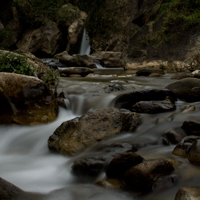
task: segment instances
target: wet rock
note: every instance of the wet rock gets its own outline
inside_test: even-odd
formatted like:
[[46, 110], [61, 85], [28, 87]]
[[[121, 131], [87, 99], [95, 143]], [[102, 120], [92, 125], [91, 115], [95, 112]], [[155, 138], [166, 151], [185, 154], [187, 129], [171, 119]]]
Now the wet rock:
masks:
[[193, 135], [200, 136], [200, 121], [184, 121], [183, 125], [181, 127], [187, 134], [188, 135]]
[[197, 108], [193, 105], [185, 105], [187, 106], [183, 106], [181, 109], [182, 114], [183, 113], [187, 113], [193, 111], [197, 110], [195, 109]]
[[72, 56], [64, 54], [60, 57], [59, 63], [60, 61], [63, 64], [67, 65], [69, 67], [83, 67], [92, 68], [96, 68], [96, 65], [95, 65], [90, 57], [91, 56], [85, 55], [81, 55], [75, 54]]
[[53, 56], [59, 48], [60, 44], [59, 45], [61, 33], [57, 26], [58, 25], [54, 22], [51, 21], [37, 29], [33, 30], [28, 30], [24, 32], [24, 35], [23, 35], [21, 40], [17, 43], [17, 47], [25, 51], [28, 51], [39, 57], [44, 57]]
[[189, 151], [188, 155], [188, 159], [192, 164], [196, 165], [200, 165], [200, 139], [197, 139], [192, 145]]
[[195, 143], [197, 139], [200, 139], [200, 137], [198, 136], [189, 136], [184, 139], [184, 143], [192, 143], [193, 145], [194, 141]]
[[199, 200], [200, 194], [200, 186], [193, 186], [189, 187], [183, 187], [179, 189], [175, 197], [175, 200]]
[[193, 144], [185, 142], [177, 145], [176, 145], [172, 152], [173, 155], [179, 156], [187, 158], [188, 154], [189, 151], [192, 145]]
[[120, 154], [129, 150], [133, 151], [137, 151], [138, 150], [137, 147], [131, 145], [127, 143], [121, 143], [123, 144], [115, 143], [113, 144], [100, 144], [91, 149], [92, 153], [91, 152], [89, 156], [79, 158], [75, 160], [73, 165], [72, 166], [72, 171], [74, 175], [88, 177], [94, 177], [98, 175], [101, 172], [106, 169], [109, 164], [113, 158], [119, 154]]
[[168, 89], [172, 91], [176, 96], [179, 99], [190, 102], [200, 101], [200, 92], [199, 94], [200, 88], [199, 90], [200, 84], [200, 79], [194, 78], [187, 78], [180, 80], [176, 82], [172, 83], [165, 88]]
[[131, 111], [132, 106], [136, 103], [140, 101], [161, 101], [166, 99], [166, 97], [172, 99], [176, 100], [176, 98], [174, 94], [170, 91], [166, 89], [162, 90], [156, 89], [145, 89], [147, 90], [136, 91], [129, 93], [124, 94], [117, 96], [114, 100], [115, 107], [119, 108], [123, 108], [130, 109]]
[[27, 76], [18, 74], [8, 73], [0, 73], [0, 120], [1, 124], [11, 124], [30, 125], [42, 123], [46, 123], [55, 120], [58, 114], [58, 106], [55, 98], [50, 91], [46, 86], [43, 81], [42, 81], [37, 78], [31, 76]]
[[172, 165], [169, 161], [163, 160], [156, 160], [152, 161], [148, 161], [143, 163], [141, 163], [133, 167], [126, 172], [124, 176], [124, 179], [127, 185], [128, 186], [134, 191], [136, 191], [144, 193], [150, 192], [152, 189], [153, 185], [156, 181], [160, 177], [167, 175], [169, 175], [174, 169]]
[[150, 76], [151, 74], [155, 74], [155, 73], [160, 75], [164, 75], [165, 74], [163, 70], [159, 69], [152, 69], [148, 68], [150, 69], [146, 68], [144, 68], [139, 70], [136, 72], [137, 77], [138, 76]]
[[106, 171], [106, 173], [107, 177], [112, 178], [122, 178], [127, 170], [136, 165], [142, 162], [143, 160], [143, 158], [139, 155], [135, 153], [131, 152], [127, 152], [125, 153], [117, 155], [119, 156], [114, 157], [112, 161], [110, 163]]
[[112, 83], [103, 88], [106, 93], [110, 93], [116, 91], [122, 91], [126, 89], [127, 88], [122, 85], [123, 84], [116, 83]]
[[193, 76], [189, 73], [183, 72], [179, 73], [177, 73], [170, 78], [172, 79], [176, 79], [178, 80], [191, 77]]
[[76, 155], [82, 152], [86, 149], [92, 146], [104, 138], [116, 135], [125, 131], [129, 132], [133, 132], [141, 123], [141, 119], [139, 115], [130, 111], [121, 109], [121, 110], [114, 108], [107, 108], [107, 109], [92, 111], [94, 112], [89, 112], [84, 115], [62, 123], [49, 138], [48, 143], [49, 149], [62, 154], [69, 155]]
[[62, 91], [56, 99], [58, 106], [62, 107], [66, 109], [67, 109], [67, 106], [65, 102], [65, 96], [64, 92], [63, 93]]
[[175, 104], [174, 104], [169, 101], [141, 101], [132, 106], [131, 111], [141, 113], [146, 113], [153, 114], [165, 112], [168, 112], [176, 109], [176, 108]]
[[60, 75], [66, 77], [64, 76], [69, 76], [75, 74], [77, 74], [83, 77], [84, 77], [91, 73], [95, 73], [93, 72], [95, 71], [89, 68], [83, 67], [69, 67], [65, 69], [60, 71]]
[[162, 139], [163, 139], [163, 143], [168, 145], [171, 144], [178, 144], [186, 135], [186, 134], [182, 129], [178, 128], [176, 129], [174, 129], [170, 130], [163, 134]]
[[152, 191], [158, 191], [171, 187], [175, 184], [177, 183], [178, 179], [178, 177], [174, 174], [170, 174], [172, 175], [164, 176], [163, 176], [157, 179], [155, 183], [154, 183], [152, 187]]
[[117, 179], [103, 179], [95, 181], [95, 185], [96, 184], [99, 186], [109, 189], [125, 189], [126, 185], [124, 182], [124, 181]]
[[87, 176], [91, 177], [96, 176], [102, 171], [105, 165], [105, 160], [98, 157], [88, 157], [84, 159], [79, 159], [75, 161], [72, 167], [73, 174], [79, 176]]

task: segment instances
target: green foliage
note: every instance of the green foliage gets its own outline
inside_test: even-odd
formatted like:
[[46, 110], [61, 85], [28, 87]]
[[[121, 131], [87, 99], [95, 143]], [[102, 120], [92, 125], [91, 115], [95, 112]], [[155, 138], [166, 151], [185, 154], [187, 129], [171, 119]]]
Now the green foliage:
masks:
[[42, 25], [48, 21], [49, 20], [55, 20], [57, 10], [63, 5], [69, 3], [69, 0], [16, 0], [15, 3], [15, 4], [18, 9], [22, 19], [27, 27], [36, 28]]
[[5, 53], [0, 55], [0, 72], [5, 72], [16, 73], [20, 74], [29, 75], [31, 76], [35, 74], [35, 69], [32, 64], [27, 63], [27, 58], [22, 56], [15, 55], [10, 53]]
[[42, 79], [47, 87], [51, 89], [54, 89], [56, 95], [57, 91], [57, 88], [59, 84], [60, 79], [60, 75], [58, 70], [52, 68], [48, 68], [48, 69], [42, 77]]
[[79, 14], [77, 11], [79, 11], [78, 7], [77, 6], [73, 6], [73, 5], [69, 3], [70, 4], [67, 4], [61, 7], [57, 12], [56, 16], [56, 20], [59, 25], [61, 25], [67, 22], [70, 22], [70, 20], [73, 20], [77, 18]]

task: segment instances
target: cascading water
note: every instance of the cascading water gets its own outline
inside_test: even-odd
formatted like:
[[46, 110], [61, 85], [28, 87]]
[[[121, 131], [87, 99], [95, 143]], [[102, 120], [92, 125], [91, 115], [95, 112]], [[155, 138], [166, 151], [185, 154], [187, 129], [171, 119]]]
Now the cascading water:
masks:
[[86, 33], [86, 29], [84, 28], [82, 37], [80, 50], [79, 54], [82, 55], [89, 55], [90, 53], [90, 43], [89, 45], [90, 42], [88, 34]]
[[[84, 28], [82, 37], [80, 50], [79, 54], [82, 55], [89, 55], [90, 53], [90, 48], [91, 50], [90, 45], [90, 40], [85, 28]], [[99, 68], [103, 68], [100, 64], [95, 62], [96, 67]]]
[[[172, 160], [176, 165], [174, 173], [178, 178], [178, 182], [171, 187], [156, 191], [150, 194], [142, 196], [135, 196], [123, 191], [107, 190], [94, 185], [92, 181], [84, 180], [80, 180], [71, 173], [71, 166], [78, 157], [83, 157], [91, 154], [95, 151], [95, 147], [90, 151], [84, 152], [76, 157], [67, 157], [51, 153], [47, 146], [47, 141], [49, 137], [61, 123], [81, 115], [90, 110], [108, 107], [112, 106], [111, 101], [118, 95], [123, 92], [103, 93], [102, 88], [111, 83], [121, 83], [126, 87], [128, 91], [151, 88], [163, 88], [170, 83], [174, 81], [167, 75], [161, 78], [128, 76], [126, 74], [123, 76], [116, 77], [110, 76], [101, 76], [94, 78], [63, 78], [61, 81], [61, 87], [75, 92], [69, 95], [69, 107], [73, 110], [67, 110], [60, 108], [60, 113], [58, 118], [55, 122], [45, 125], [28, 127], [16, 126], [0, 126], [0, 133], [1, 137], [0, 144], [0, 160], [1, 164], [0, 171], [0, 176], [6, 180], [26, 191], [39, 192], [44, 194], [48, 193], [45, 198], [34, 198], [40, 200], [102, 200], [106, 199], [113, 200], [173, 200], [178, 189], [184, 186], [199, 185], [200, 168], [189, 163], [187, 159], [172, 155], [171, 153], [175, 145], [165, 146], [158, 141], [166, 131], [175, 127], [180, 127], [184, 120], [198, 118], [200, 113], [200, 102], [190, 103], [196, 106], [196, 111], [185, 113], [180, 112], [180, 108], [188, 103], [178, 101], [176, 111], [152, 115], [148, 114], [142, 114], [143, 122], [134, 134], [126, 133], [120, 135], [100, 142], [103, 147], [106, 142], [112, 142], [116, 144], [122, 143], [127, 144], [131, 141], [143, 146], [137, 153], [142, 156], [147, 160], [162, 158]], [[78, 88], [83, 91], [81, 94], [76, 93]], [[19, 200], [30, 200], [28, 198]]]

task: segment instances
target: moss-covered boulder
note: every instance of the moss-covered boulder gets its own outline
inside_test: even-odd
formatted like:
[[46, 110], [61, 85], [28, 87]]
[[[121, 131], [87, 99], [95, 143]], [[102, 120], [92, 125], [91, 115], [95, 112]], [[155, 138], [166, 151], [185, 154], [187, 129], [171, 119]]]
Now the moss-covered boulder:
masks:
[[36, 124], [47, 123], [55, 120], [58, 114], [58, 106], [54, 97], [51, 92], [46, 86], [44, 82], [35, 77], [16, 74], [10, 73], [5, 73], [1, 72], [0, 75], [0, 123], [3, 124], [10, 124], [31, 125]]

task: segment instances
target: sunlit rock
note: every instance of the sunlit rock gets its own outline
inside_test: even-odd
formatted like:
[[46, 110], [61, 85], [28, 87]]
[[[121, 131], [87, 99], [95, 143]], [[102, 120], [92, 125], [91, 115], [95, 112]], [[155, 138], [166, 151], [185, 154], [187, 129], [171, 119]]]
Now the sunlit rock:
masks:
[[199, 200], [200, 196], [200, 186], [193, 186], [189, 187], [183, 187], [179, 189], [176, 195], [174, 200]]

